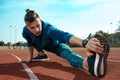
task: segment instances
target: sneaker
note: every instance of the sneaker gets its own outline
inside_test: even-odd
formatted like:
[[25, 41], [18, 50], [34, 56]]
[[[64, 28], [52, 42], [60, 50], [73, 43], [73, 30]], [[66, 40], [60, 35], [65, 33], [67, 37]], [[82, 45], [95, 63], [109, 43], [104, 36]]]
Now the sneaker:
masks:
[[38, 55], [33, 58], [32, 61], [44, 61], [49, 60], [48, 55], [46, 53], [45, 55], [41, 56], [43, 55]]
[[102, 34], [98, 33], [97, 34], [96, 33], [94, 37], [98, 39], [99, 41], [100, 39], [100, 41], [103, 46], [104, 51], [103, 52], [102, 54], [97, 54], [94, 52], [93, 51], [94, 56], [90, 57], [87, 58], [88, 65], [89, 67], [89, 72], [93, 75], [97, 77], [102, 77], [106, 75], [107, 69], [107, 58], [109, 54], [110, 47], [108, 42], [106, 38], [106, 36], [105, 38]]

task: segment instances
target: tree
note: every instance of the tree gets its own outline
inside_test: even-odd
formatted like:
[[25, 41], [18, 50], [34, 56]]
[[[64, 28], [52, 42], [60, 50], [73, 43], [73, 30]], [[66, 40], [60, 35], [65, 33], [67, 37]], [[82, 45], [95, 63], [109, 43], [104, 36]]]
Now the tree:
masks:
[[118, 23], [118, 29], [115, 30], [115, 32], [120, 32], [120, 20]]
[[10, 46], [12, 44], [9, 42], [7, 42], [6, 46]]
[[115, 32], [120, 32], [120, 27], [119, 25], [118, 29], [115, 30]]
[[4, 46], [5, 45], [4, 41], [0, 41], [0, 46]]

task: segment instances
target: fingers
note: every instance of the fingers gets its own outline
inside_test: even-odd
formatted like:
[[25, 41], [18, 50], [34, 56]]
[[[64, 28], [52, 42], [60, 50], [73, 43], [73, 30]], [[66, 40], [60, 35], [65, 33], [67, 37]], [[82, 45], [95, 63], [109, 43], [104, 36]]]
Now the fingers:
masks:
[[94, 54], [89, 52], [88, 50], [87, 52], [87, 56], [90, 57], [94, 55]]
[[103, 46], [101, 45], [99, 40], [95, 38], [91, 38], [88, 42], [86, 46], [86, 47], [88, 51], [92, 51], [100, 54], [101, 53], [103, 53]]
[[93, 49], [95, 52], [102, 53], [103, 51], [102, 45], [100, 43], [96, 42], [93, 46]]
[[103, 51], [103, 49], [95, 46], [94, 47], [90, 46], [87, 47], [89, 51], [95, 52], [98, 53], [102, 53]]

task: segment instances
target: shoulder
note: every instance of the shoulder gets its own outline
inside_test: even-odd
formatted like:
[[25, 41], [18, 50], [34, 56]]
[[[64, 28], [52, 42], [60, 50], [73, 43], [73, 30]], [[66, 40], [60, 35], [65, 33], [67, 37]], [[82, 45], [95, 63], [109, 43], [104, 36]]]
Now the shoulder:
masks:
[[57, 28], [51, 24], [47, 22], [42, 21], [42, 24], [43, 28]]
[[26, 28], [26, 27], [25, 25], [23, 28], [22, 35], [25, 35], [23, 36], [28, 35], [32, 33]]
[[25, 25], [23, 28], [23, 32], [25, 32], [29, 31], [26, 27]]
[[50, 31], [51, 30], [59, 30], [56, 28], [57, 27], [47, 22], [42, 21], [43, 32], [45, 32], [45, 33]]

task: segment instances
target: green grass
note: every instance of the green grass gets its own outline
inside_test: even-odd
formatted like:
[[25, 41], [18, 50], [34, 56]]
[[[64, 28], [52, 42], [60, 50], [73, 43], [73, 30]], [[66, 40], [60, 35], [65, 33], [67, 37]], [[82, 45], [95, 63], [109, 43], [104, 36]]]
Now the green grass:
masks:
[[85, 48], [79, 47], [71, 47], [72, 50], [85, 50]]

